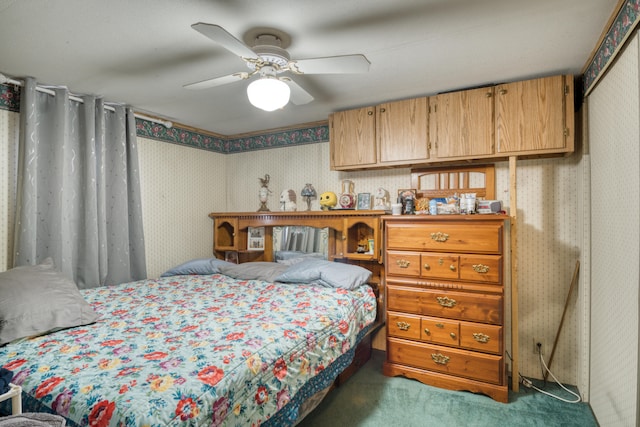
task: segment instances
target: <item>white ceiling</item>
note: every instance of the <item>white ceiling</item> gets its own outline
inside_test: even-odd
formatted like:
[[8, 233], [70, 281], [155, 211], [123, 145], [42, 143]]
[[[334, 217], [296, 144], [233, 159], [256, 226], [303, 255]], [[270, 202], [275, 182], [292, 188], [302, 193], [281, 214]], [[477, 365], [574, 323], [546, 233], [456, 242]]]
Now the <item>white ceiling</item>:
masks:
[[[127, 103], [140, 112], [167, 118], [174, 122], [225, 135], [264, 130], [327, 119], [330, 112], [388, 101], [489, 84], [554, 74], [581, 73], [619, 0], [217, 0], [0, 0], [0, 72], [14, 79], [32, 75], [41, 84], [67, 86], [73, 93], [102, 95], [106, 101]], [[287, 51], [296, 59], [354, 54], [364, 54], [372, 64], [367, 74], [307, 75], [291, 77], [316, 99], [301, 107], [290, 103], [281, 110], [269, 113], [254, 108], [246, 98], [247, 80], [199, 91], [185, 90], [182, 85], [247, 70], [245, 62], [190, 27], [197, 22], [219, 24], [241, 41], [245, 32], [260, 25], [284, 30], [292, 39]]]

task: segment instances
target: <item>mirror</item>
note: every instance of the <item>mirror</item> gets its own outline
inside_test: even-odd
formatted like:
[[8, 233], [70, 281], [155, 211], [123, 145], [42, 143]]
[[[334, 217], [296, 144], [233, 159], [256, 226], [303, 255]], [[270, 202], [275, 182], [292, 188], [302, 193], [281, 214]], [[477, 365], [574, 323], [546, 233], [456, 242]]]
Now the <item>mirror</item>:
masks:
[[283, 226], [279, 227], [273, 227], [273, 243], [274, 261], [280, 261], [304, 257], [315, 257], [324, 259], [328, 259], [328, 240], [329, 232], [328, 228], [317, 228], [306, 226]]

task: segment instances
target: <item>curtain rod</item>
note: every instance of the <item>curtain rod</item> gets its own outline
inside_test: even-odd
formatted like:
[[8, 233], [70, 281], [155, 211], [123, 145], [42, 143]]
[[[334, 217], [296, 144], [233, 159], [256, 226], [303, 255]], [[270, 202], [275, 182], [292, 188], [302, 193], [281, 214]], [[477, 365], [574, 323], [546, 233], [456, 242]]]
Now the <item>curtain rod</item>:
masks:
[[[153, 117], [138, 113], [134, 112], [134, 116], [137, 118], [155, 123], [161, 124], [167, 128], [172, 128], [173, 124], [171, 121]], [[0, 84], [12, 84], [17, 86], [24, 87], [24, 82], [10, 78], [1, 73], [0, 74]], [[49, 88], [49, 87], [37, 85], [36, 90], [40, 92], [55, 96], [55, 91]], [[81, 103], [85, 101], [81, 98], [70, 93], [69, 99]], [[115, 108], [105, 103], [104, 108], [110, 111], [115, 111]]]

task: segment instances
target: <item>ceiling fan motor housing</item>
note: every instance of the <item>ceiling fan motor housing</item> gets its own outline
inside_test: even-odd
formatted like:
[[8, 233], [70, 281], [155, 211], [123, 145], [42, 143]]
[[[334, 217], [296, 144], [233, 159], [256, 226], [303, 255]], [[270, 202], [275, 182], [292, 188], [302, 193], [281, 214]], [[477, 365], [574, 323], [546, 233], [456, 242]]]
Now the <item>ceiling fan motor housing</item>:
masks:
[[[271, 65], [279, 72], [285, 71], [290, 59], [290, 55], [285, 49], [273, 44], [260, 44], [252, 47], [252, 49], [260, 58], [264, 64], [261, 64], [260, 67], [264, 65]], [[247, 64], [250, 69], [255, 70], [257, 64], [253, 61], [248, 61]], [[261, 38], [262, 36], [255, 41], [264, 42], [268, 41]], [[274, 40], [278, 40], [276, 37], [270, 36]]]

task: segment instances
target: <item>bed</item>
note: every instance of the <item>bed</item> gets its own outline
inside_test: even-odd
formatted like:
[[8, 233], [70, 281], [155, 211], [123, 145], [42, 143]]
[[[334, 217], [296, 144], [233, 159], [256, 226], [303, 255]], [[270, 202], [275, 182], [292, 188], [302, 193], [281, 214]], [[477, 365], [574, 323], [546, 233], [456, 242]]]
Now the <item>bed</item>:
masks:
[[376, 296], [366, 280], [371, 274], [361, 267], [313, 259], [291, 265], [263, 262], [232, 265], [220, 260], [194, 260], [211, 264], [203, 270], [184, 264], [158, 278], [78, 292], [96, 315], [94, 320], [80, 326], [68, 327], [50, 324], [56, 331], [35, 337], [11, 340], [0, 348], [0, 365], [14, 373], [13, 382], [23, 388], [23, 411], [55, 413], [64, 416], [70, 426], [263, 425], [294, 425], [304, 413], [305, 402], [331, 386], [335, 379], [352, 361], [357, 344], [367, 333], [376, 318]]

